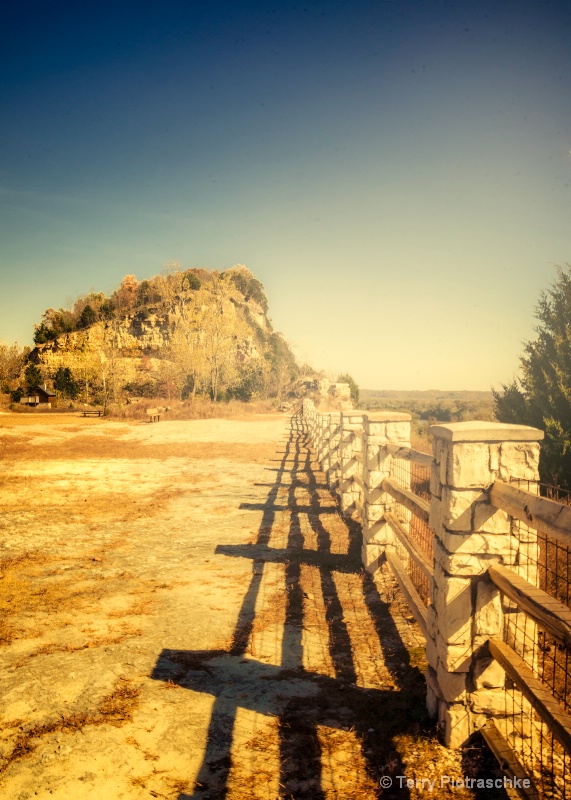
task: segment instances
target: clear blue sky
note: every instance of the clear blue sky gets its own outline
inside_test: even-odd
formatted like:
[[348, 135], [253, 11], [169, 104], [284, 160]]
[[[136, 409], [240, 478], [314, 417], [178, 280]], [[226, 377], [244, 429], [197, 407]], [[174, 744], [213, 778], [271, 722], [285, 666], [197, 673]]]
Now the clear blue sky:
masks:
[[38, 2], [4, 0], [0, 6], [0, 340], [32, 344], [33, 325], [46, 307], [60, 307], [92, 288], [110, 292], [126, 273], [148, 278], [173, 259], [190, 266], [222, 269], [244, 262], [266, 286], [273, 323], [295, 347], [298, 358], [335, 373], [348, 370], [366, 388], [486, 389], [514, 376], [524, 340], [533, 336], [533, 310], [540, 292], [555, 278], [555, 264], [571, 262], [571, 10], [570, 2], [464, 2], [384, 0], [248, 3], [205, 0]]

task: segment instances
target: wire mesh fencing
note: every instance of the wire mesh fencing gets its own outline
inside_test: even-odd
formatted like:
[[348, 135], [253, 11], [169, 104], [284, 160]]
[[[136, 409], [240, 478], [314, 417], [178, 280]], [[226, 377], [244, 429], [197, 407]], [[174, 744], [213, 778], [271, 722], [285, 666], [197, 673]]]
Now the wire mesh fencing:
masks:
[[[413, 545], [424, 555], [429, 563], [433, 564], [433, 534], [427, 523], [422, 518], [402, 504], [393, 499], [389, 506], [389, 510], [401, 524]], [[390, 475], [399, 485], [409, 490], [415, 495], [426, 502], [430, 502], [430, 468], [407, 459], [393, 456], [391, 460]], [[414, 585], [424, 604], [428, 606], [430, 599], [430, 578], [411, 555], [400, 539], [396, 536], [396, 550], [399, 558], [405, 567]]]
[[[554, 729], [529, 692], [525, 692], [525, 682], [506, 677], [504, 700], [503, 734], [534, 783], [540, 798], [571, 799], [571, 756]], [[568, 643], [545, 630], [514, 601], [502, 594], [504, 627], [503, 640], [523, 661], [535, 680], [551, 695], [563, 711], [571, 713], [571, 653]], [[512, 518], [510, 534], [510, 569], [530, 583], [569, 608], [570, 604], [569, 580], [571, 565], [571, 543], [566, 543], [565, 539], [533, 528], [516, 518]], [[571, 493], [536, 481], [518, 480], [512, 482], [520, 489], [571, 506]]]

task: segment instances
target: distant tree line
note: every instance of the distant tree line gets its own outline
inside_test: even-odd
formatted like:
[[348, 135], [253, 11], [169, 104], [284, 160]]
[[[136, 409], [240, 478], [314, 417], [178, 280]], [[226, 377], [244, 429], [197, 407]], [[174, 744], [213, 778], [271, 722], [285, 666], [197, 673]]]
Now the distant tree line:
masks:
[[[411, 393], [403, 392], [401, 398], [395, 391], [392, 397], [375, 399], [366, 401], [363, 405], [371, 410], [378, 409], [387, 409], [409, 413], [415, 418], [429, 423], [444, 422], [453, 422], [473, 420], [490, 420], [494, 419], [493, 396], [489, 393], [489, 399], [485, 398], [471, 400], [456, 397], [456, 393], [450, 393], [450, 397], [446, 397], [447, 392], [442, 392], [443, 398], [436, 400], [432, 398], [411, 399]], [[423, 393], [415, 392], [416, 396]]]

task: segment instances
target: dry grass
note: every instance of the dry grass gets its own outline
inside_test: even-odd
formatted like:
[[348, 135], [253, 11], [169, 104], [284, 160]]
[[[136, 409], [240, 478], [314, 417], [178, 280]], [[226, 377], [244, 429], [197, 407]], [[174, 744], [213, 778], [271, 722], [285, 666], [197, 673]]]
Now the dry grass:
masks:
[[[182, 420], [203, 419], [246, 419], [256, 415], [274, 414], [281, 403], [275, 399], [245, 401], [231, 400], [227, 402], [215, 402], [203, 397], [198, 397], [193, 400], [168, 399], [164, 397], [154, 397], [137, 400], [128, 404], [111, 403], [107, 406], [106, 413], [108, 417], [116, 419], [148, 419], [147, 408], [168, 408], [167, 414], [169, 418]], [[84, 408], [91, 409], [78, 399], [72, 408], [67, 400], [59, 406], [55, 405], [50, 410], [40, 406], [36, 408], [18, 405], [12, 405], [6, 401], [6, 396], [0, 395], [0, 410], [10, 413], [12, 419], [17, 417], [22, 425], [43, 422], [49, 417], [51, 423], [64, 423], [75, 417], [78, 421], [89, 424], [99, 418], [82, 418], [81, 414]], [[293, 400], [293, 408], [300, 404], [302, 400]]]
[[52, 643], [40, 646], [26, 655], [25, 659], [13, 663], [13, 669], [21, 668], [26, 665], [31, 658], [43, 655], [49, 655], [60, 652], [72, 653], [98, 647], [107, 647], [113, 645], [119, 644], [130, 638], [137, 637], [142, 635], [142, 629], [123, 629], [120, 634], [113, 636], [96, 636], [89, 639], [90, 640], [78, 645], [74, 645], [70, 643]]
[[[39, 774], [44, 785], [74, 787], [70, 794], [88, 797], [93, 782], [99, 790], [106, 780], [98, 768], [84, 786], [66, 759], [96, 765], [129, 764], [128, 772], [117, 779], [136, 797], [141, 788], [128, 789], [130, 776], [154, 796], [174, 797], [171, 787], [192, 785], [186, 759], [179, 770], [173, 750], [157, 744], [165, 719], [181, 739], [172, 706], [184, 702], [185, 690], [168, 684], [164, 693], [147, 676], [172, 629], [164, 618], [180, 616], [176, 604], [180, 598], [189, 627], [194, 623], [186, 592], [195, 568], [194, 508], [201, 519], [200, 543], [211, 549], [210, 520], [216, 515], [216, 531], [228, 526], [225, 515], [236, 513], [250, 476], [248, 464], [265, 464], [275, 457], [275, 445], [268, 439], [281, 429], [279, 418], [235, 427], [233, 423], [158, 423], [31, 415], [0, 417], [6, 481], [2, 509], [7, 520], [6, 553], [13, 554], [0, 563], [0, 632], [8, 681], [4, 692], [3, 735], [0, 739], [0, 760], [4, 792], [20, 793]], [[127, 729], [141, 745], [124, 750], [124, 740], [109, 731], [59, 738], [58, 731], [81, 732], [83, 727], [115, 719], [108, 703], [92, 701], [90, 695], [108, 692], [117, 673], [140, 677], [143, 696], [135, 724]], [[236, 586], [226, 571], [209, 612], [227, 614], [227, 592]], [[196, 748], [194, 727], [185, 719], [185, 731]], [[226, 480], [214, 505], [209, 497], [220, 485], [220, 475]], [[148, 776], [144, 765], [156, 761], [160, 770]], [[246, 519], [239, 524], [247, 539], [251, 523]], [[200, 581], [208, 593], [209, 575], [200, 575]], [[257, 481], [267, 477], [259, 467]]]
[[213, 402], [204, 398], [183, 401], [175, 399], [169, 400], [162, 398], [148, 398], [126, 405], [111, 405], [108, 409], [108, 417], [119, 419], [147, 420], [147, 408], [165, 407], [169, 409], [161, 419], [182, 420], [207, 419], [246, 419], [256, 415], [275, 413], [279, 403], [275, 400], [260, 400], [244, 402], [234, 400], [227, 402]]
[[326, 800], [349, 800], [374, 797], [377, 790], [377, 784], [368, 772], [366, 759], [363, 754], [359, 738], [354, 729], [344, 730], [337, 730], [318, 725], [318, 735], [321, 754], [322, 771], [321, 784]]
[[38, 612], [42, 613], [59, 610], [62, 603], [69, 607], [80, 599], [80, 593], [76, 588], [73, 599], [70, 595], [69, 587], [56, 582], [45, 582], [40, 579], [48, 572], [48, 565], [53, 565], [53, 561], [44, 554], [36, 552], [26, 552], [16, 557], [5, 559], [0, 564], [0, 644], [9, 644], [15, 639], [30, 633], [30, 621], [38, 618]]
[[[275, 453], [275, 447], [270, 445], [241, 443], [231, 444], [221, 442], [161, 443], [131, 441], [127, 438], [129, 431], [127, 426], [124, 431], [110, 430], [108, 436], [96, 435], [94, 431], [84, 430], [81, 435], [71, 440], [66, 439], [56, 440], [46, 437], [45, 442], [31, 441], [27, 438], [14, 436], [5, 439], [2, 453], [4, 462], [25, 460], [33, 462], [50, 460], [89, 459], [120, 459], [125, 461], [143, 458], [164, 461], [170, 458], [189, 459], [204, 458], [230, 460], [247, 463], [259, 463]], [[94, 422], [94, 425], [105, 426], [106, 420]]]
[[140, 689], [123, 678], [119, 678], [111, 692], [105, 696], [95, 708], [81, 712], [77, 712], [66, 715], [61, 714], [56, 718], [40, 724], [33, 724], [23, 725], [13, 744], [10, 752], [0, 758], [0, 775], [4, 773], [12, 763], [32, 753], [39, 745], [43, 737], [59, 731], [79, 731], [89, 725], [98, 725], [107, 724], [115, 726], [120, 726], [131, 720], [133, 712], [137, 706]]
[[414, 449], [427, 454], [432, 455], [432, 436], [428, 433], [426, 429], [419, 430], [415, 430], [414, 426], [412, 426], [411, 433], [411, 447]]
[[[228, 785], [230, 789], [230, 797], [239, 800], [246, 797], [250, 800], [275, 800], [278, 796], [280, 767], [278, 749], [278, 719], [272, 715], [262, 716], [245, 709], [238, 709], [235, 726], [230, 773], [228, 777]], [[212, 790], [209, 785], [209, 794]]]
[[[91, 565], [97, 566], [103, 562], [101, 556], [94, 551], [81, 558], [52, 557], [38, 552], [29, 552], [0, 562], [0, 644], [7, 645], [15, 641], [47, 636], [58, 640], [41, 644], [13, 664], [15, 668], [21, 667], [29, 658], [60, 652], [73, 652], [118, 644], [131, 637], [141, 635], [141, 630], [123, 623], [114, 631], [101, 632], [101, 606], [106, 601], [114, 601], [118, 587], [110, 584], [99, 574], [92, 574]], [[122, 600], [123, 609], [109, 611], [106, 616], [110, 621], [152, 614], [153, 602], [150, 596], [140, 597], [155, 592], [165, 584], [154, 581], [141, 581], [133, 587], [128, 585], [129, 574], [125, 573], [117, 577], [125, 584], [126, 598]], [[89, 619], [98, 624], [95, 629], [89, 627]], [[129, 603], [129, 594], [135, 595]]]

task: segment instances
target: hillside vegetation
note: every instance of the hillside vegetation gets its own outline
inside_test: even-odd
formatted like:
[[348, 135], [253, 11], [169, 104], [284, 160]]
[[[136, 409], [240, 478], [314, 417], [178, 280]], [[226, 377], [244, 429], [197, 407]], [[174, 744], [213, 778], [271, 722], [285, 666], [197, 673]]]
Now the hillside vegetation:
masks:
[[492, 392], [478, 391], [450, 391], [430, 390], [422, 391], [390, 390], [372, 390], [362, 389], [361, 393], [362, 407], [370, 410], [387, 409], [411, 413], [417, 419], [432, 422], [450, 422], [472, 420], [494, 420], [494, 401]]
[[139, 282], [134, 275], [127, 275], [111, 295], [92, 292], [80, 297], [70, 309], [47, 309], [35, 329], [35, 346], [22, 382], [16, 391], [22, 393], [43, 382], [56, 393], [58, 401], [77, 400], [104, 405], [121, 402], [130, 397], [154, 397], [168, 400], [206, 397], [213, 401], [281, 398], [289, 393], [299, 371], [290, 347], [280, 333], [275, 332], [267, 315], [268, 305], [263, 286], [245, 266], [238, 265], [222, 273], [200, 269], [182, 270], [179, 265], [173, 265], [161, 274]]

